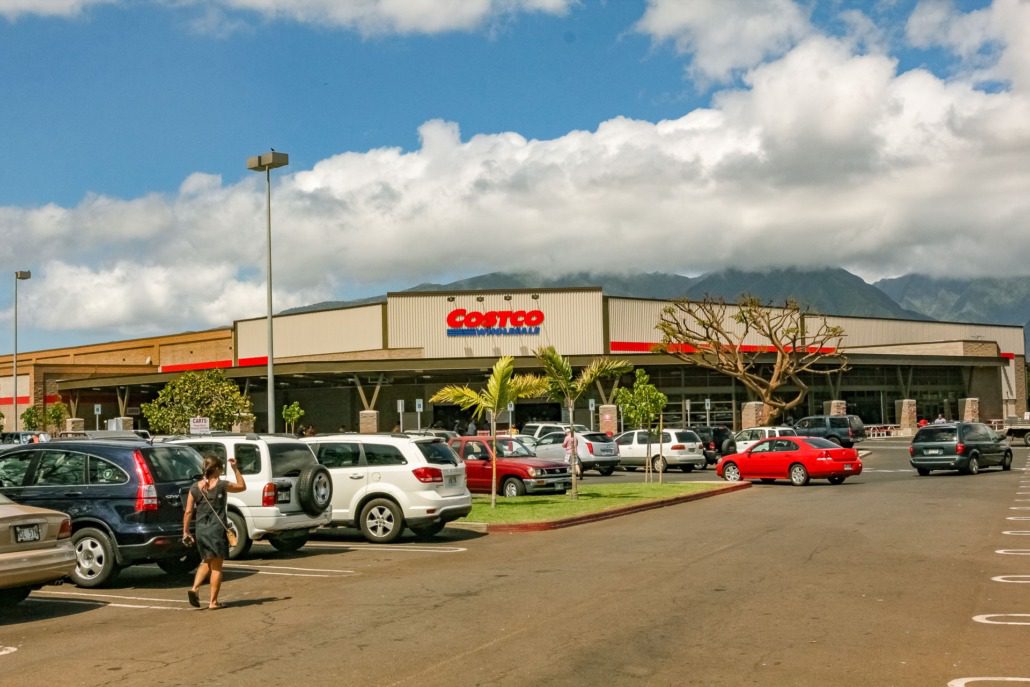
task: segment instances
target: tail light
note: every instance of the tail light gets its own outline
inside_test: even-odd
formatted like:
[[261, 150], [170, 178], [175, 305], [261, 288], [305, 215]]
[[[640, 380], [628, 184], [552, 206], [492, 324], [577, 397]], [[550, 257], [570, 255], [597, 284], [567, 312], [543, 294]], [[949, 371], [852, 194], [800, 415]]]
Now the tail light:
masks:
[[710, 441], [708, 444], [708, 449], [711, 451], [715, 451], [715, 445], [714, 441]]
[[594, 454], [594, 451], [592, 442], [587, 441], [589, 442], [585, 442], [586, 446], [588, 452], [592, 455]]
[[155, 483], [149, 467], [140, 451], [135, 449], [133, 455], [137, 477], [139, 482], [135, 505], [135, 511], [139, 512], [159, 510], [159, 502]]
[[908, 451], [910, 456], [914, 456], [915, 452], [914, 447], [910, 445], [908, 448]]
[[687, 447], [683, 444], [675, 444], [671, 446], [670, 445], [670, 450], [685, 450], [686, 448]]
[[828, 461], [832, 460], [832, 457], [825, 451], [823, 451], [821, 455], [817, 458], [817, 461]]
[[70, 519], [66, 518], [62, 520], [57, 537], [57, 539], [66, 539], [71, 537], [72, 531]]
[[433, 467], [420, 467], [413, 470], [412, 472], [416, 479], [423, 483], [443, 483], [443, 474], [441, 469]]
[[264, 485], [262, 492], [262, 507], [273, 507], [276, 505], [278, 496], [278, 490], [275, 483], [269, 482]]
[[956, 454], [962, 456], [960, 455], [964, 455], [965, 448], [966, 448], [963, 443], [957, 443], [956, 446]]

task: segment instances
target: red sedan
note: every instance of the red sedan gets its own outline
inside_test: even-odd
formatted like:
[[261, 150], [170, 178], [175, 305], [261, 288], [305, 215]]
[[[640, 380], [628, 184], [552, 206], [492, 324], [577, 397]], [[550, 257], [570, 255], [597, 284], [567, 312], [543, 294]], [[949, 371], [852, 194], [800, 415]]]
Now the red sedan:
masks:
[[863, 466], [855, 448], [846, 448], [823, 438], [797, 436], [768, 438], [753, 445], [744, 452], [722, 457], [716, 465], [716, 474], [728, 481], [738, 481], [744, 479], [759, 479], [768, 483], [778, 479], [789, 479], [794, 486], [804, 486], [811, 478], [826, 479], [832, 484], [841, 484], [848, 477], [860, 474]]

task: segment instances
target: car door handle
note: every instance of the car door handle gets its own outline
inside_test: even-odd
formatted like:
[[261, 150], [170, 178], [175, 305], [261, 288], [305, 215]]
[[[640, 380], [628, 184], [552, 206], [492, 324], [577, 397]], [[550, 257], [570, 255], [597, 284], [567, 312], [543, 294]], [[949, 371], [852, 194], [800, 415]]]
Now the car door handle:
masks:
[[366, 477], [364, 475], [360, 474], [352, 474], [348, 476], [350, 477], [349, 478], [353, 480], [358, 480], [363, 479]]
[[68, 492], [64, 492], [63, 496], [68, 497], [78, 497], [83, 495], [83, 492], [79, 491], [72, 491]]

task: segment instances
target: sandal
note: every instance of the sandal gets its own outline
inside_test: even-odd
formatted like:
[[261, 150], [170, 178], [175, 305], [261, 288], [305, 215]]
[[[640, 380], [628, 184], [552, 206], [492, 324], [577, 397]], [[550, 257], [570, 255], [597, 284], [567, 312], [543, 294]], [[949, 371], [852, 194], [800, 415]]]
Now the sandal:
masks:
[[225, 605], [221, 603], [217, 602], [208, 606], [208, 610], [217, 610], [225, 608]]
[[189, 603], [192, 607], [197, 608], [201, 607], [200, 606], [199, 598], [196, 590], [190, 589], [187, 594]]

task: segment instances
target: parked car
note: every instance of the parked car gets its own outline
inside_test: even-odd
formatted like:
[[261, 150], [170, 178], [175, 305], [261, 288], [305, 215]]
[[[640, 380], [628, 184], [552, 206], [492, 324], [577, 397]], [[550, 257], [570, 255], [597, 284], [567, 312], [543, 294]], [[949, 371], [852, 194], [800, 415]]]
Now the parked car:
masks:
[[802, 418], [793, 426], [798, 436], [806, 436], [821, 437], [845, 447], [850, 447], [866, 438], [865, 427], [858, 415], [816, 415]]
[[732, 454], [736, 452], [734, 440], [732, 431], [728, 427], [717, 425], [696, 425], [686, 427], [699, 436], [704, 444], [704, 450], [708, 464], [713, 465], [718, 461], [721, 456]]
[[769, 484], [777, 479], [789, 479], [794, 486], [804, 486], [811, 478], [826, 479], [832, 484], [841, 484], [849, 477], [861, 474], [863, 465], [855, 449], [842, 447], [824, 438], [795, 436], [763, 439], [744, 451], [721, 458], [716, 467], [716, 474], [728, 481], [738, 481], [744, 479], [758, 479]]
[[[548, 434], [557, 432], [562, 433], [569, 425], [556, 422], [532, 422], [524, 425], [519, 433], [538, 439]], [[574, 423], [573, 428], [575, 432], [583, 433], [591, 431], [586, 426]]]
[[15, 432], [0, 432], [0, 444], [7, 445], [20, 445], [50, 441], [51, 437], [47, 432], [39, 431], [19, 431]]
[[312, 531], [330, 522], [333, 490], [333, 480], [327, 469], [319, 464], [308, 445], [298, 440], [281, 436], [249, 434], [222, 434], [181, 439], [160, 443], [155, 446], [183, 445], [192, 447], [202, 454], [212, 453], [227, 465], [222, 479], [236, 480], [227, 458], [234, 456], [248, 486], [244, 492], [227, 494], [227, 524], [237, 532], [237, 544], [229, 549], [229, 558], [234, 559], [246, 555], [255, 540], [266, 540], [278, 550], [286, 552], [297, 551], [306, 543]]
[[448, 430], [436, 428], [426, 428], [419, 430], [405, 430], [404, 433], [411, 436], [423, 436], [438, 437], [447, 440], [460, 435], [458, 433]]
[[[597, 470], [603, 476], [611, 475], [620, 462], [619, 448], [612, 438], [602, 432], [575, 432], [577, 448], [577, 468], [580, 472], [591, 469]], [[563, 443], [565, 434], [564, 430], [560, 432], [553, 432], [540, 438], [534, 450], [538, 458], [564, 462], [565, 454]]]
[[0, 494], [0, 609], [16, 604], [26, 598], [31, 591], [45, 584], [63, 580], [76, 568], [76, 554], [71, 542], [72, 527], [69, 516], [58, 511], [18, 504]]
[[965, 474], [977, 474], [982, 467], [999, 466], [1005, 471], [1011, 470], [1013, 454], [1005, 436], [990, 429], [987, 425], [981, 423], [961, 422], [955, 423], [926, 425], [918, 430], [909, 446], [910, 464], [922, 476], [929, 475], [932, 470], [957, 470]]
[[780, 426], [774, 427], [755, 427], [743, 430], [734, 435], [735, 452], [742, 452], [759, 441], [766, 438], [780, 436], [797, 436], [797, 432], [792, 427]]
[[653, 470], [664, 473], [668, 467], [678, 467], [685, 472], [690, 472], [695, 469], [704, 470], [708, 465], [704, 450], [704, 445], [697, 433], [685, 429], [669, 428], [663, 430], [660, 438], [656, 431], [638, 430], [630, 430], [617, 435], [614, 439], [619, 448], [620, 466], [631, 471], [650, 463]]
[[[527, 493], [563, 493], [571, 487], [571, 476], [568, 463], [539, 458], [515, 437], [497, 437], [496, 482], [500, 494], [509, 497], [521, 496]], [[450, 446], [464, 462], [468, 487], [472, 493], [490, 493], [493, 473], [492, 458], [494, 454], [491, 439], [476, 437], [458, 437], [450, 441]]]
[[396, 540], [407, 526], [417, 535], [427, 537], [437, 534], [447, 523], [467, 515], [471, 509], [471, 496], [467, 487], [465, 469], [458, 457], [442, 438], [378, 434], [340, 434], [310, 437], [303, 439], [330, 474], [334, 485], [331, 513], [331, 524], [358, 528], [369, 542], [388, 543]]
[[27, 445], [0, 453], [0, 493], [21, 504], [57, 510], [71, 515], [71, 540], [78, 560], [70, 578], [81, 587], [96, 587], [108, 583], [126, 566], [154, 561], [168, 573], [186, 573], [198, 564], [197, 552], [182, 545], [183, 508], [189, 488], [201, 474], [201, 456], [190, 447], [169, 445], [154, 446], [138, 441], [66, 441]]

